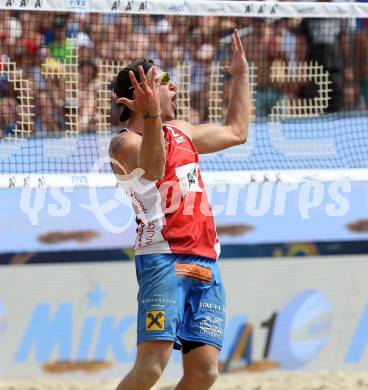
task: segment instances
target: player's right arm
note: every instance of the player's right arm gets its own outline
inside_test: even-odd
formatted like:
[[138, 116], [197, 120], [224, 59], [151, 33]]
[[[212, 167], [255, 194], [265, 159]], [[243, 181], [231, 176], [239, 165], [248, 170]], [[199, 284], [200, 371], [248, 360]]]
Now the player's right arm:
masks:
[[138, 159], [138, 166], [145, 171], [144, 177], [150, 180], [158, 180], [163, 178], [165, 172], [166, 152], [164, 137], [164, 133], [162, 129], [162, 125], [160, 116], [157, 117], [143, 120], [143, 130]]

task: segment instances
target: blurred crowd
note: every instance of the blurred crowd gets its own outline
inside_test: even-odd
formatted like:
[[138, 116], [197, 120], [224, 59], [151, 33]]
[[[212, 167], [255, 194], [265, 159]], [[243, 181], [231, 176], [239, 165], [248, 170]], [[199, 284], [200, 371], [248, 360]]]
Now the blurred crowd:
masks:
[[[19, 97], [13, 81], [5, 69], [7, 61], [15, 62], [17, 69], [23, 71], [24, 78], [28, 79], [35, 110], [34, 131], [39, 133], [65, 130], [65, 114], [70, 104], [66, 95], [66, 80], [62, 77], [44, 77], [41, 64], [45, 64], [56, 72], [62, 66], [69, 67], [74, 50], [78, 47], [78, 121], [79, 131], [95, 131], [97, 124], [96, 111], [97, 93], [99, 82], [98, 65], [107, 61], [125, 64], [138, 58], [150, 57], [177, 82], [177, 63], [191, 63], [190, 89], [191, 105], [191, 119], [196, 122], [208, 120], [208, 88], [211, 65], [215, 60], [225, 65], [231, 57], [230, 36], [235, 27], [239, 29], [245, 46], [248, 60], [256, 69], [256, 98], [255, 109], [257, 117], [266, 117], [277, 102], [283, 99], [312, 98], [318, 94], [318, 79], [314, 82], [279, 79], [271, 80], [271, 67], [284, 62], [294, 64], [300, 61], [311, 61], [320, 63], [330, 75], [330, 95], [325, 113], [368, 109], [368, 23], [364, 20], [338, 19], [275, 19], [236, 17], [191, 17], [106, 14], [26, 12], [0, 11], [0, 55], [2, 67], [0, 74], [0, 137], [12, 132], [19, 117]], [[119, 109], [114, 103], [114, 95], [110, 92], [112, 107], [111, 124], [118, 127]], [[224, 108], [228, 102], [230, 88], [229, 77], [225, 77], [223, 96]]]

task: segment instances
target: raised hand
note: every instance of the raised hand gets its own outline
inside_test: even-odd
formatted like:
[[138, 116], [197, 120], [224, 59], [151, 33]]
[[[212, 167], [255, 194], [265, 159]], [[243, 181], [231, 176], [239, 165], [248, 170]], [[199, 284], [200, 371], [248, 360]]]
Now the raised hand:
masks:
[[139, 73], [141, 82], [138, 82], [133, 72], [131, 71], [129, 72], [129, 76], [132, 83], [132, 87], [134, 88], [134, 99], [120, 98], [115, 101], [119, 104], [123, 104], [133, 111], [139, 113], [143, 116], [149, 116], [157, 114], [160, 112], [160, 98], [158, 89], [158, 85], [157, 78], [158, 68], [154, 66], [152, 68], [150, 77], [147, 78], [141, 65], [138, 69]]
[[248, 65], [245, 53], [240, 37], [239, 33], [237, 29], [235, 29], [232, 35], [232, 53], [231, 64], [228, 66], [224, 66], [224, 70], [229, 73], [233, 76], [243, 74], [248, 74]]

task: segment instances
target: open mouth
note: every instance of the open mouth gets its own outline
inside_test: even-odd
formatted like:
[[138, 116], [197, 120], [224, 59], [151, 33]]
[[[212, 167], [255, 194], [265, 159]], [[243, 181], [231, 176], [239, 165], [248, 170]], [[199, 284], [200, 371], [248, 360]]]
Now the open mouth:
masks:
[[174, 95], [171, 100], [172, 106], [172, 107], [175, 111], [176, 107], [176, 95]]

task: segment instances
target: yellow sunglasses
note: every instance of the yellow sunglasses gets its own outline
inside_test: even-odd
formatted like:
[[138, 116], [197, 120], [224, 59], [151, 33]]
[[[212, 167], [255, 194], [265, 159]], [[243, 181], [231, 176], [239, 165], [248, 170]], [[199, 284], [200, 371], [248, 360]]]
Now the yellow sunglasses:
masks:
[[[170, 81], [170, 77], [168, 72], [162, 72], [158, 78], [155, 80], [159, 80], [160, 81], [160, 85], [165, 85], [169, 83]], [[132, 86], [128, 89], [130, 89], [134, 88], [134, 86]], [[137, 84], [141, 85], [141, 82]]]

